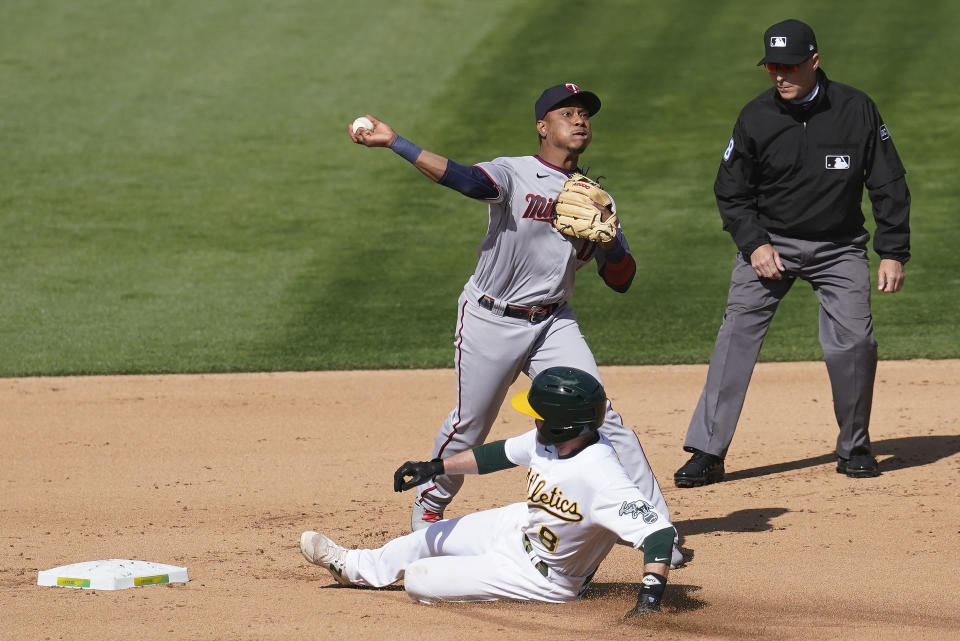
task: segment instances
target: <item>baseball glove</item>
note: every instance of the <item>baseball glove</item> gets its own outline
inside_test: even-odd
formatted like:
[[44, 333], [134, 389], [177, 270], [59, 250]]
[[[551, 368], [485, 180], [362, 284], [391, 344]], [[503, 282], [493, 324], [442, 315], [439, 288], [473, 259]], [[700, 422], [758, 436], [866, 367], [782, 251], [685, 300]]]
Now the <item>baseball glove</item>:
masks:
[[553, 221], [553, 226], [566, 235], [600, 243], [611, 241], [617, 236], [617, 216], [614, 202], [600, 184], [580, 173], [574, 173], [564, 184], [562, 191], [557, 198]]

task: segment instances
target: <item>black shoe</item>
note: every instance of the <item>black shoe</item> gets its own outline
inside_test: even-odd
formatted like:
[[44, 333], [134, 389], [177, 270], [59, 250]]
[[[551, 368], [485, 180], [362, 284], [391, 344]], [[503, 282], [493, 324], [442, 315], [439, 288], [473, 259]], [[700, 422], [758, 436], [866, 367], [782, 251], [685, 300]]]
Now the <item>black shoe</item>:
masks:
[[675, 485], [680, 488], [686, 488], [702, 486], [724, 480], [724, 461], [722, 457], [695, 450], [693, 456], [674, 475]]
[[849, 459], [838, 457], [836, 471], [851, 478], [866, 478], [875, 477], [880, 474], [878, 462], [874, 456], [868, 452], [864, 453], [852, 453]]

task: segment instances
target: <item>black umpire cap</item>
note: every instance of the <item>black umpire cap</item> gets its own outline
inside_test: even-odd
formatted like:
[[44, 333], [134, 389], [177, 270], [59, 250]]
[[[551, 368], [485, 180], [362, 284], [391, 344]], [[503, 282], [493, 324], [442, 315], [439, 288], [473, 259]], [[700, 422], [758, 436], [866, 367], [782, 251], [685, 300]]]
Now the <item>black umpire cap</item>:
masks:
[[798, 20], [789, 19], [770, 26], [764, 34], [765, 56], [758, 64], [758, 66], [766, 63], [799, 64], [805, 61], [818, 51], [816, 37], [810, 26]]
[[545, 117], [546, 113], [560, 103], [574, 97], [582, 102], [591, 117], [600, 110], [601, 102], [597, 95], [588, 91], [581, 91], [577, 85], [572, 83], [566, 83], [551, 87], [545, 90], [535, 104], [535, 114], [536, 120], [541, 120]]

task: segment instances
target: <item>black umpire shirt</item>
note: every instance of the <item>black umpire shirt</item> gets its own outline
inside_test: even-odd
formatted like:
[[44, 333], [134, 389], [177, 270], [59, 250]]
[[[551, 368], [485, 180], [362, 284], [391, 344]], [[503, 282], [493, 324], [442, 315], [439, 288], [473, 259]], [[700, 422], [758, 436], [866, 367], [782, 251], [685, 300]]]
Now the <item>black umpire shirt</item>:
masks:
[[830, 80], [818, 69], [819, 94], [803, 107], [783, 100], [773, 86], [746, 105], [740, 113], [715, 181], [715, 192], [725, 231], [729, 232], [746, 260], [756, 248], [769, 242], [767, 231], [794, 238], [845, 243], [865, 232], [861, 204], [864, 184], [868, 190], [876, 223], [874, 250], [881, 256], [905, 263], [909, 258], [909, 225], [910, 195], [904, 177], [905, 171], [886, 127], [873, 101], [862, 91]]

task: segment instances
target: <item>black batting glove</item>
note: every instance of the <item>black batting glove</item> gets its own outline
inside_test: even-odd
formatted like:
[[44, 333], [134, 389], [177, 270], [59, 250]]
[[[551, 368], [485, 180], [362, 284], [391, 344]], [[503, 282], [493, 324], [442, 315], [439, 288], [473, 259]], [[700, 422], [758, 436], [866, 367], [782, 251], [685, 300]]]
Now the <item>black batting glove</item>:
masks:
[[652, 613], [656, 613], [661, 611], [660, 603], [664, 593], [667, 581], [665, 577], [654, 573], [645, 573], [643, 578], [642, 585], [636, 604], [633, 609], [626, 614], [625, 618], [627, 619]]
[[649, 614], [661, 612], [660, 604], [646, 599], [638, 599], [636, 605], [625, 615], [625, 619], [631, 619]]
[[[401, 492], [417, 486], [434, 477], [444, 473], [444, 465], [441, 459], [437, 458], [430, 461], [424, 462], [407, 461], [396, 470], [394, 477], [394, 492]], [[406, 481], [405, 477], [412, 477]]]

